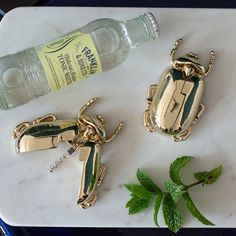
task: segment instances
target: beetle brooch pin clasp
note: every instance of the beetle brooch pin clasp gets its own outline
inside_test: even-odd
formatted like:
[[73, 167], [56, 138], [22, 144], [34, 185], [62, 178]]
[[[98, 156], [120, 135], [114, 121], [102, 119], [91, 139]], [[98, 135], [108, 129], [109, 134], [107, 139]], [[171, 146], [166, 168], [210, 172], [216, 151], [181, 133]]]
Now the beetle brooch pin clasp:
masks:
[[78, 150], [79, 156], [79, 160], [83, 162], [83, 170], [79, 196], [77, 203], [83, 208], [87, 208], [95, 204], [98, 195], [98, 188], [101, 184], [106, 172], [106, 166], [101, 163], [101, 145], [112, 141], [120, 131], [123, 125], [122, 121], [111, 137], [107, 137], [104, 127], [105, 123], [104, 119], [99, 115], [95, 116], [91, 116], [84, 114], [88, 107], [89, 107], [99, 99], [93, 98], [80, 109], [77, 120], [57, 120], [55, 115], [51, 114], [41, 117], [31, 122], [25, 122], [17, 125], [13, 133], [16, 144], [16, 152], [20, 153], [32, 151], [49, 149], [58, 147], [60, 142], [66, 142], [71, 146], [68, 150], [68, 155], [64, 155], [49, 168], [50, 173], [61, 164], [63, 160], [68, 158]]
[[215, 57], [214, 51], [211, 51], [210, 61], [207, 70], [199, 62], [198, 54], [190, 53], [185, 57], [180, 57], [176, 60], [175, 57], [176, 51], [183, 39], [179, 39], [175, 44], [170, 54], [170, 62], [172, 66], [169, 70], [162, 75], [160, 81], [160, 85], [151, 85], [148, 91], [147, 104], [147, 110], [145, 111], [143, 119], [145, 127], [151, 132], [159, 130], [163, 133], [171, 135], [174, 141], [179, 142], [187, 139], [191, 133], [191, 126], [200, 118], [204, 111], [204, 106], [201, 102], [204, 88], [204, 82], [203, 78], [207, 76], [211, 70]]

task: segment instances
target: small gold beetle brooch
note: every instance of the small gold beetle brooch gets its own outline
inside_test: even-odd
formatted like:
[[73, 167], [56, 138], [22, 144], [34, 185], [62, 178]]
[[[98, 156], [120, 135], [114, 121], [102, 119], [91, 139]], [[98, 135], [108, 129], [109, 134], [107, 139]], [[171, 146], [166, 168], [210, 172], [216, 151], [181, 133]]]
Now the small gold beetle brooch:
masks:
[[77, 120], [57, 120], [56, 115], [50, 114], [46, 115], [31, 122], [25, 122], [17, 125], [13, 133], [13, 136], [15, 140], [16, 148], [16, 152], [20, 153], [25, 152], [55, 148], [57, 148], [60, 142], [66, 142], [71, 146], [68, 150], [68, 155], [61, 157], [60, 160], [55, 162], [49, 169], [51, 173], [65, 158], [69, 158], [75, 151], [79, 150], [79, 160], [84, 162], [83, 165], [83, 170], [79, 196], [77, 203], [83, 208], [87, 208], [91, 206], [95, 203], [98, 196], [98, 188], [101, 184], [106, 172], [106, 166], [101, 163], [101, 145], [112, 141], [120, 131], [123, 125], [122, 121], [112, 136], [107, 138], [104, 127], [105, 123], [103, 118], [100, 115], [94, 116], [85, 115], [84, 113], [87, 109], [89, 107], [99, 99], [93, 98], [80, 109]]
[[170, 54], [170, 62], [172, 66], [168, 71], [164, 73], [161, 77], [159, 85], [151, 85], [148, 92], [147, 103], [147, 109], [144, 114], [144, 126], [151, 132], [159, 130], [163, 133], [171, 135], [174, 141], [182, 141], [187, 139], [191, 133], [191, 127], [199, 118], [203, 113], [205, 108], [201, 101], [204, 89], [204, 82], [203, 78], [207, 76], [211, 70], [215, 57], [214, 51], [211, 51], [209, 66], [206, 70], [203, 65], [199, 63], [199, 59], [197, 55], [198, 54], [190, 53], [185, 57], [180, 57], [175, 60], [175, 53], [180, 44], [183, 39], [179, 39], [175, 44]]

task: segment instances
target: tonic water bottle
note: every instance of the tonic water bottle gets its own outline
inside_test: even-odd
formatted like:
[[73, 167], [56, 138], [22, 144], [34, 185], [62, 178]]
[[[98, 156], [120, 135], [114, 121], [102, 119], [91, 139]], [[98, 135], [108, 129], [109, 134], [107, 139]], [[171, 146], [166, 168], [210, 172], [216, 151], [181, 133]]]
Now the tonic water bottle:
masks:
[[0, 109], [9, 109], [28, 102], [33, 99], [66, 86], [94, 74], [109, 70], [121, 64], [127, 57], [130, 49], [134, 48], [143, 43], [157, 38], [159, 34], [159, 30], [158, 25], [154, 17], [150, 12], [133, 19], [121, 21], [106, 18], [93, 21], [81, 28], [67, 34], [51, 42], [27, 49], [14, 54], [4, 56], [0, 58]]

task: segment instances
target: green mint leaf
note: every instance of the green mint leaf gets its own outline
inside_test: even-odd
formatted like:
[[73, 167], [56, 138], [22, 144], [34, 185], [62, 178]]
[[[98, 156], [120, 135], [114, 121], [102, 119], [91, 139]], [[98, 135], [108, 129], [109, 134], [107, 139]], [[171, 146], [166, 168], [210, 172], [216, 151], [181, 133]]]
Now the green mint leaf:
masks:
[[165, 222], [169, 229], [175, 233], [177, 233], [181, 227], [183, 223], [183, 219], [176, 204], [169, 193], [167, 193], [164, 197], [162, 205], [163, 214]]
[[138, 213], [144, 210], [150, 206], [153, 201], [153, 197], [149, 199], [144, 199], [134, 198], [132, 199], [128, 202], [127, 202], [126, 206], [129, 205], [129, 215]]
[[149, 191], [154, 193], [158, 193], [158, 194], [162, 192], [162, 191], [152, 180], [143, 170], [139, 169], [138, 169], [137, 173], [137, 177], [141, 185], [147, 189]]
[[184, 192], [186, 193], [183, 193], [182, 197], [183, 197], [186, 203], [186, 205], [188, 209], [195, 218], [196, 218], [202, 223], [206, 225], [214, 225], [214, 224], [204, 217], [199, 211], [194, 204], [188, 192]]
[[127, 185], [126, 183], [125, 187], [132, 193], [132, 196], [136, 196], [140, 198], [141, 199], [149, 199], [153, 197], [153, 193], [148, 191], [146, 188], [141, 185], [133, 184], [129, 184]]
[[204, 184], [208, 177], [208, 172], [206, 171], [202, 171], [204, 172], [200, 172], [194, 173], [195, 178], [200, 181], [203, 181], [203, 185]]
[[200, 181], [203, 181], [203, 184], [211, 184], [215, 182], [219, 177], [221, 175], [222, 169], [222, 165], [219, 166], [208, 172], [206, 171], [202, 172], [198, 172], [194, 174], [195, 178]]
[[178, 158], [173, 162], [171, 163], [169, 173], [170, 177], [174, 183], [175, 182], [177, 184], [184, 184], [181, 181], [180, 175], [180, 171], [185, 165], [191, 161], [193, 157], [189, 156], [183, 156]]
[[132, 196], [130, 200], [127, 202], [125, 207], [128, 208], [133, 205], [139, 200], [141, 199], [136, 196]]
[[166, 189], [170, 194], [175, 203], [177, 203], [180, 197], [181, 196], [185, 186], [181, 185], [179, 185], [175, 183], [172, 181], [168, 181], [164, 183]]
[[158, 213], [161, 205], [162, 199], [163, 201], [163, 196], [165, 196], [161, 193], [159, 193], [156, 198], [155, 200], [154, 211], [154, 216], [153, 214], [154, 223], [157, 224], [155, 225], [159, 227], [158, 220]]

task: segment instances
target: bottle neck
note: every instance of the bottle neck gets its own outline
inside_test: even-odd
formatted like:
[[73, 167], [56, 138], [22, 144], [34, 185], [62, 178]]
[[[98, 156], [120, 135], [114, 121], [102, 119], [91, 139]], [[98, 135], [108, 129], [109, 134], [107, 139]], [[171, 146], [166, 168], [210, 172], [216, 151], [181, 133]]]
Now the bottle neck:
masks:
[[130, 44], [131, 48], [134, 48], [147, 41], [153, 40], [157, 38], [158, 38], [160, 31], [159, 33], [159, 28], [156, 20], [152, 13], [145, 13], [145, 14], [133, 19], [125, 21], [125, 29], [127, 33], [127, 37]]

